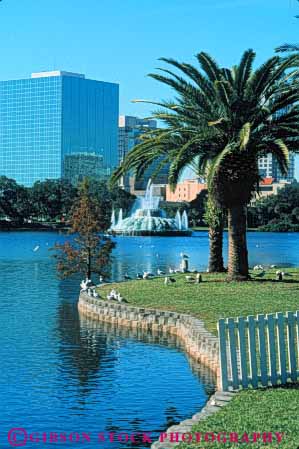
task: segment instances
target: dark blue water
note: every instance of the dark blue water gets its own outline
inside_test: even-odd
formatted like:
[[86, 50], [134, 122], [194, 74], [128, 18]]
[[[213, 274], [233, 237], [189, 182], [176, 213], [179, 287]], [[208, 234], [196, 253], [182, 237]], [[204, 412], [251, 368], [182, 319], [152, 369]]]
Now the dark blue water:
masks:
[[[57, 279], [53, 263], [48, 250], [55, 242], [64, 238], [54, 233], [0, 233], [0, 364], [0, 447], [8, 448], [7, 435], [10, 428], [23, 428], [29, 434], [34, 432], [33, 439], [46, 438], [47, 443], [27, 442], [26, 448], [47, 447], [111, 448], [132, 447], [146, 448], [146, 444], [140, 442], [136, 445], [104, 442], [98, 443], [96, 435], [100, 432], [118, 434], [122, 432], [129, 434], [140, 432], [152, 432], [152, 438], [170, 425], [189, 417], [203, 406], [213, 387], [213, 377], [210, 373], [188, 359], [175, 339], [119, 329], [80, 318], [77, 312], [78, 280], [61, 281]], [[119, 239], [114, 261], [113, 276], [119, 277], [123, 272], [135, 270], [136, 264], [142, 264], [146, 268], [176, 262], [178, 254], [182, 248], [190, 253], [192, 246], [185, 238], [183, 242], [172, 239]], [[73, 431], [73, 440], [79, 437], [81, 442], [74, 444], [62, 442], [49, 443], [50, 432], [65, 433], [67, 438]], [[202, 258], [205, 238], [189, 239], [201, 248], [197, 254]], [[91, 442], [83, 442], [82, 432], [90, 434]], [[24, 437], [24, 431], [20, 431], [16, 439], [19, 444]]]

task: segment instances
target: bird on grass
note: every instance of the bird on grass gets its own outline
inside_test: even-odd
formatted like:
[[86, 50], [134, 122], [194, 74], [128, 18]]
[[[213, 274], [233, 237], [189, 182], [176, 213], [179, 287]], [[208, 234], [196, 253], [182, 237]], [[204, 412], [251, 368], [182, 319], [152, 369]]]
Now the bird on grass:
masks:
[[262, 270], [264, 271], [262, 271], [254, 276], [257, 278], [260, 278], [265, 276], [266, 272], [267, 271]]
[[123, 303], [127, 303], [128, 301], [122, 297], [120, 293], [117, 293], [116, 298], [117, 301]]
[[185, 276], [187, 282], [195, 282], [195, 278], [189, 275]]
[[125, 280], [131, 280], [132, 278], [127, 274], [125, 274], [124, 277]]
[[167, 285], [171, 283], [175, 283], [176, 281], [177, 280], [168, 276], [166, 276], [164, 280], [164, 284]]
[[141, 273], [137, 273], [136, 276], [137, 279], [143, 279], [143, 274]]
[[187, 259], [190, 257], [188, 255], [183, 253], [182, 251], [180, 254], [181, 259], [182, 258]]
[[163, 275], [165, 275], [165, 272], [161, 271], [163, 270], [157, 269], [157, 272], [158, 276]]
[[255, 271], [264, 270], [264, 267], [261, 265], [257, 265], [253, 267], [254, 272]]

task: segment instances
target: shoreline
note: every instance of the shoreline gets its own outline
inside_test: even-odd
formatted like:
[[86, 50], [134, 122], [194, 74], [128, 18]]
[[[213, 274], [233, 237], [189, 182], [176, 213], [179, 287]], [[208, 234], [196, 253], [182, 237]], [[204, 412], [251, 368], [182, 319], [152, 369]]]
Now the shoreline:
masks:
[[68, 231], [69, 227], [58, 225], [53, 224], [51, 225], [38, 225], [38, 224], [30, 226], [3, 226], [3, 222], [0, 225], [0, 232], [44, 232], [48, 231], [55, 232], [63, 231], [64, 232]]
[[219, 356], [218, 338], [209, 332], [205, 327], [202, 321], [190, 315], [176, 312], [134, 306], [91, 297], [86, 294], [81, 292], [79, 296], [78, 307], [79, 312], [86, 317], [99, 321], [108, 322], [119, 326], [123, 326], [131, 328], [139, 328], [151, 331], [156, 331], [172, 335], [175, 335], [181, 339], [187, 353], [198, 362], [210, 369], [217, 377], [216, 385], [218, 388], [220, 371]]
[[[46, 225], [38, 224], [31, 226], [3, 226], [3, 224], [0, 224], [0, 232], [43, 232], [60, 232], [58, 231], [66, 232], [71, 228], [58, 224]], [[249, 233], [254, 232], [266, 234], [299, 234], [299, 231], [288, 230], [286, 231], [273, 231], [261, 230], [258, 228], [250, 228], [246, 230]], [[205, 233], [209, 231], [207, 227], [195, 227], [190, 229], [190, 235], [184, 235], [184, 237], [191, 237], [193, 232], [201, 232]], [[140, 235], [115, 235], [118, 237], [140, 237]], [[142, 235], [142, 237], [156, 237], [155, 233], [150, 235]], [[170, 237], [173, 235], [164, 235], [162, 237]], [[225, 228], [223, 232], [227, 233], [227, 228]]]
[[[217, 412], [231, 401], [238, 393], [237, 391], [224, 392], [220, 390], [220, 368], [218, 338], [211, 334], [205, 327], [202, 321], [190, 315], [162, 310], [137, 307], [101, 299], [90, 297], [87, 293], [81, 292], [79, 296], [78, 306], [79, 314], [88, 319], [109, 323], [121, 327], [162, 333], [176, 336], [182, 342], [182, 348], [190, 357], [209, 369], [216, 377], [215, 392], [208, 400], [202, 409], [191, 417], [186, 419], [175, 425], [170, 426], [160, 435], [164, 435], [163, 442], [160, 439], [151, 444], [151, 449], [167, 449], [177, 446], [181, 443], [180, 437], [192, 433], [192, 427], [196, 424]], [[178, 441], [173, 441], [172, 436], [174, 433], [179, 436]]]

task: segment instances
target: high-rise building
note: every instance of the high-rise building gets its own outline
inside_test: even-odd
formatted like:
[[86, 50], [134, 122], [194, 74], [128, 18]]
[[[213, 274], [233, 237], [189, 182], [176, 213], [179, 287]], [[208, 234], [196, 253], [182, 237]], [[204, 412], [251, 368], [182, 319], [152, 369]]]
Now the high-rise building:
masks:
[[64, 175], [64, 178], [74, 185], [78, 185], [85, 177], [90, 177], [88, 178], [107, 180], [110, 176], [112, 171], [108, 168], [105, 168], [103, 164], [103, 156], [92, 153], [77, 153], [73, 154], [67, 154], [64, 159], [64, 167], [63, 171]]
[[[136, 145], [140, 142], [140, 136], [149, 130], [158, 128], [156, 120], [148, 119], [144, 119], [132, 116], [119, 116], [119, 134], [118, 147], [119, 163], [121, 163], [128, 152]], [[160, 162], [158, 159], [146, 170], [142, 177], [132, 180], [129, 174], [123, 178], [123, 186], [134, 193], [136, 191], [141, 191], [145, 190], [149, 179], [152, 177]], [[152, 181], [156, 184], [166, 185], [168, 177], [168, 167], [163, 167]]]
[[28, 79], [5, 81], [0, 81], [0, 174], [14, 179], [19, 183], [30, 187], [36, 180], [55, 179], [64, 177], [64, 169], [66, 156], [68, 165], [71, 155], [90, 153], [100, 157], [104, 169], [112, 171], [118, 164], [117, 144], [118, 138], [118, 124], [119, 86], [116, 84], [86, 79], [84, 75], [67, 72], [56, 71], [35, 73]]
[[121, 115], [119, 118], [119, 128], [118, 151], [119, 163], [121, 163], [128, 152], [138, 143], [139, 143], [139, 139], [142, 134], [150, 129], [157, 129], [157, 123], [155, 120], [145, 119], [137, 118], [139, 117]]
[[269, 153], [265, 156], [260, 158], [258, 163], [260, 176], [264, 178], [273, 178], [276, 182], [285, 181], [292, 182], [295, 178], [295, 156], [292, 152], [290, 155], [290, 161], [288, 173], [285, 175], [282, 174], [279, 168], [277, 161], [273, 155]]

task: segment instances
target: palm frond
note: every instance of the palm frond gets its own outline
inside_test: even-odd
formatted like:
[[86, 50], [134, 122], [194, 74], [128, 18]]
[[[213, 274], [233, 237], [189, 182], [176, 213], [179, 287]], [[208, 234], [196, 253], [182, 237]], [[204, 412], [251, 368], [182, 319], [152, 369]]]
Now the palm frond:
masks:
[[208, 176], [207, 175], [208, 187], [213, 190], [216, 178], [217, 173], [223, 162], [226, 157], [231, 154], [234, 149], [235, 148], [233, 144], [229, 144], [225, 146], [225, 148], [212, 160], [211, 161]]
[[288, 44], [286, 43], [280, 46], [275, 49], [276, 52], [290, 52], [299, 51], [299, 44]]
[[237, 69], [236, 74], [236, 78], [235, 82], [237, 91], [239, 95], [241, 95], [246, 84], [251, 75], [252, 71], [252, 67], [256, 54], [252, 49], [248, 49], [250, 50], [245, 51], [243, 55], [240, 63]]
[[200, 52], [200, 53], [196, 55], [202, 69], [206, 74], [209, 80], [213, 83], [218, 80], [222, 79], [222, 73], [220, 68], [212, 57], [205, 52]]
[[239, 142], [240, 148], [241, 150], [246, 149], [248, 143], [250, 138], [251, 129], [251, 125], [248, 121], [247, 123], [245, 123], [240, 132], [239, 137]]

